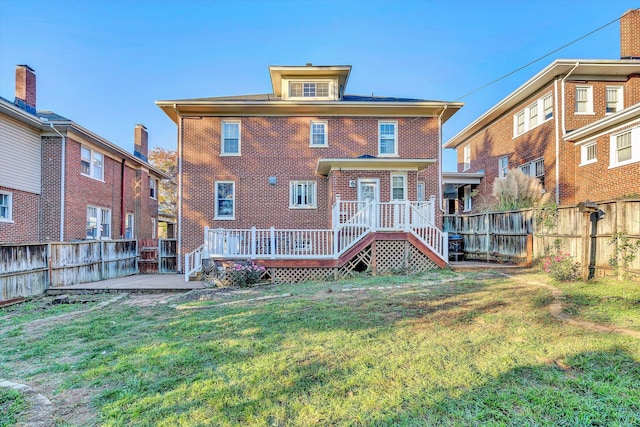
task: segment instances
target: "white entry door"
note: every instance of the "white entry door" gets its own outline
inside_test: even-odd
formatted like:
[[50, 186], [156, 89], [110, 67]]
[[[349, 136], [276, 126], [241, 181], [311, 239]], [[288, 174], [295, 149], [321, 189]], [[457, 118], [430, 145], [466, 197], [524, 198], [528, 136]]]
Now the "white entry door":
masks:
[[380, 181], [376, 178], [365, 178], [361, 179], [358, 179], [358, 201], [361, 202], [359, 206], [363, 207], [370, 202], [374, 202], [370, 209], [364, 213], [363, 220], [366, 224], [370, 225], [375, 228], [377, 225], [377, 203], [379, 200], [379, 195]]

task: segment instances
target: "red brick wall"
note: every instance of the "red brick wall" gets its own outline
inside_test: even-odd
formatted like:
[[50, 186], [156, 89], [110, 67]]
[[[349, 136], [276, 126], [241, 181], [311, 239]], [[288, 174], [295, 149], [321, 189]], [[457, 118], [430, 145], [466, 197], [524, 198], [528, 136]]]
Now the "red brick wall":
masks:
[[42, 137], [41, 143], [42, 151], [42, 200], [41, 198], [42, 210], [41, 239], [49, 241], [58, 241], [60, 237], [60, 188], [61, 180], [60, 176], [61, 172], [61, 137]]
[[[183, 212], [182, 233], [184, 250], [189, 251], [202, 244], [204, 227], [243, 228], [258, 227], [295, 228], [328, 228], [331, 220], [330, 207], [333, 202], [333, 194], [341, 194], [342, 200], [356, 200], [356, 189], [347, 187], [351, 177], [373, 176], [371, 172], [334, 174], [330, 193], [329, 178], [315, 174], [318, 158], [354, 158], [364, 155], [378, 156], [378, 118], [339, 117], [245, 117], [241, 120], [241, 156], [220, 156], [220, 136], [221, 118], [185, 119], [183, 123]], [[438, 158], [438, 123], [436, 118], [398, 118], [398, 148], [400, 158]], [[236, 221], [214, 221], [215, 181], [230, 180], [236, 182]], [[317, 184], [317, 209], [289, 209], [289, 184], [290, 180], [315, 180]], [[310, 120], [327, 120], [328, 146], [324, 148], [309, 148]], [[432, 165], [424, 174], [427, 196], [438, 193], [438, 165]], [[372, 173], [381, 179], [381, 199], [389, 199], [389, 171]], [[408, 180], [409, 197], [415, 199], [416, 182], [415, 171]], [[269, 185], [268, 180], [271, 175], [278, 179], [276, 185]]]
[[40, 198], [38, 194], [13, 189], [6, 187], [0, 186], [0, 191], [11, 193], [12, 203], [12, 222], [6, 222], [0, 221], [0, 243], [31, 242], [39, 241], [39, 220], [40, 206], [39, 202]]

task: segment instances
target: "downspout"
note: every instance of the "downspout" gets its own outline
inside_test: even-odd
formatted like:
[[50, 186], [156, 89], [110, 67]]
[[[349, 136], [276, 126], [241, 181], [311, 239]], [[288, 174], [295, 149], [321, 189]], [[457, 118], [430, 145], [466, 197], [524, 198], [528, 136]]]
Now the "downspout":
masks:
[[[558, 134], [557, 123], [556, 126], [555, 156], [556, 163], [555, 172], [555, 197], [557, 206], [560, 202], [560, 163], [559, 159], [560, 145], [560, 137]], [[577, 61], [575, 65], [561, 80], [562, 114], [561, 120], [562, 126], [562, 138], [566, 134], [565, 117], [566, 116], [565, 112], [566, 108], [565, 99], [565, 81], [573, 72], [580, 64]], [[557, 90], [555, 100], [557, 106]]]
[[438, 154], [439, 172], [438, 177], [439, 199], [439, 207], [442, 214], [445, 214], [443, 195], [443, 181], [442, 176], [443, 170], [442, 157], [443, 159], [442, 150], [443, 150], [442, 143], [442, 117], [445, 112], [447, 108], [447, 103], [438, 117], [439, 134], [438, 136], [439, 140], [438, 143], [439, 147]]
[[176, 247], [177, 269], [178, 273], [183, 273], [182, 264], [182, 204], [182, 169], [183, 165], [182, 161], [183, 157], [183, 144], [182, 131], [183, 119], [179, 112], [176, 104], [173, 105], [178, 119], [178, 148], [177, 146], [178, 163], [178, 218], [176, 238], [177, 238]]
[[66, 137], [57, 130], [51, 122], [50, 125], [51, 129], [58, 134], [61, 138], [61, 165], [60, 188], [60, 222], [59, 241], [62, 242], [64, 241], [64, 234], [65, 212], [65, 174], [66, 170], [65, 166], [66, 160]]
[[121, 192], [120, 196], [121, 212], [121, 221], [120, 234], [121, 238], [125, 238], [125, 207], [125, 160], [123, 157], [121, 164], [121, 186], [120, 190]]

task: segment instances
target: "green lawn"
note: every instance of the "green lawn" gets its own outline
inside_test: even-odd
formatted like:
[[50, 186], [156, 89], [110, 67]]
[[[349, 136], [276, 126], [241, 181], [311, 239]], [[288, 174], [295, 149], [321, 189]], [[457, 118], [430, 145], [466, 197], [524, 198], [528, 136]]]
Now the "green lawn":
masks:
[[[86, 397], [76, 410], [54, 412], [55, 425], [154, 426], [219, 426], [395, 425], [406, 426], [441, 425], [576, 425], [640, 425], [640, 340], [629, 337], [591, 332], [556, 321], [549, 315], [550, 292], [521, 280], [513, 280], [489, 271], [476, 273], [433, 272], [422, 276], [361, 278], [346, 281], [260, 287], [248, 293], [219, 293], [203, 301], [174, 301], [180, 308], [202, 306], [203, 310], [178, 310], [172, 306], [134, 307], [123, 300], [82, 316], [31, 328], [29, 322], [15, 322], [0, 337], [0, 378], [29, 384], [63, 407], [73, 405], [73, 395]], [[577, 284], [560, 285], [569, 293], [574, 286], [582, 294], [604, 299], [619, 295], [609, 283], [589, 286]], [[293, 296], [225, 305], [220, 303], [289, 293]], [[626, 319], [639, 322], [638, 309], [630, 306]], [[607, 322], [630, 323], [608, 314]], [[582, 306], [571, 304], [575, 313], [582, 316]], [[531, 275], [535, 281], [545, 276]]]

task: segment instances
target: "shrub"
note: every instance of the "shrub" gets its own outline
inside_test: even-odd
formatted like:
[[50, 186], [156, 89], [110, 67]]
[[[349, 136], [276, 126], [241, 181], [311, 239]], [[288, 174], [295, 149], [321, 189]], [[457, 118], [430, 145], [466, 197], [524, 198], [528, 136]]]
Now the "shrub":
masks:
[[578, 279], [580, 276], [580, 263], [574, 261], [570, 254], [558, 251], [556, 253], [544, 256], [538, 260], [542, 269], [554, 279], [558, 281], [570, 281]]
[[263, 275], [266, 269], [264, 267], [257, 264], [253, 261], [247, 261], [249, 262], [235, 263], [226, 270], [226, 279], [229, 283], [231, 285], [242, 287], [250, 286], [259, 282]]
[[544, 193], [542, 184], [536, 177], [528, 176], [518, 169], [510, 169], [505, 178], [498, 178], [494, 180], [493, 189], [493, 194], [496, 198], [498, 202], [494, 209], [502, 211], [514, 210], [532, 207], [537, 204], [545, 204], [549, 198], [549, 193]]

